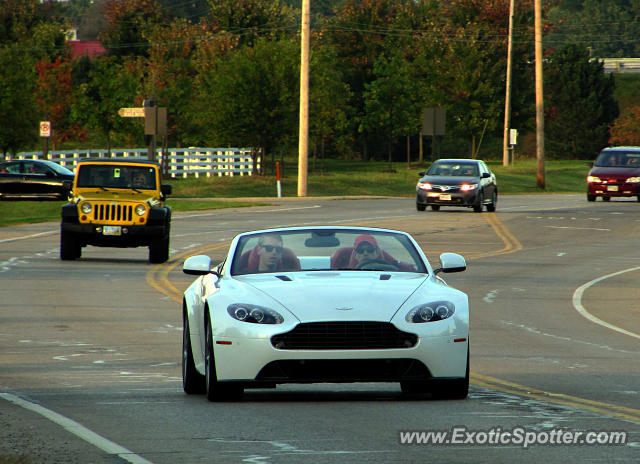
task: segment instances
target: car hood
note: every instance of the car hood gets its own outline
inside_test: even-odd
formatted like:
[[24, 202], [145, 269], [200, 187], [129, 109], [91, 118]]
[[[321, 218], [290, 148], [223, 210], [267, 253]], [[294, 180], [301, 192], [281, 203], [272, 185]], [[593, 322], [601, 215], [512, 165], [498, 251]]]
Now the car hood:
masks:
[[457, 176], [453, 177], [445, 176], [425, 176], [420, 179], [420, 182], [433, 184], [436, 185], [458, 185], [474, 183], [480, 183], [479, 177], [473, 176], [463, 177]]
[[77, 198], [87, 201], [109, 201], [113, 200], [124, 201], [132, 201], [145, 202], [155, 197], [148, 191], [143, 190], [136, 192], [129, 190], [124, 190], [109, 188], [106, 191], [101, 189], [85, 189], [76, 192]]
[[302, 322], [311, 322], [324, 321], [328, 319], [389, 321], [401, 306], [424, 282], [428, 278], [426, 274], [408, 273], [391, 273], [363, 271], [335, 272], [329, 271], [309, 273], [298, 272], [294, 273], [242, 276], [236, 278], [258, 291], [275, 300], [296, 316]]

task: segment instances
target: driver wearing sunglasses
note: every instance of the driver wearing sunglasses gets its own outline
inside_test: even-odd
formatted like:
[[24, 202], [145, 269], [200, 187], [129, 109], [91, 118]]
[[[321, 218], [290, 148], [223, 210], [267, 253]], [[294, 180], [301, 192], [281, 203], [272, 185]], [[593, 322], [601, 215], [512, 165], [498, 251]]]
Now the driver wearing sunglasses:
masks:
[[380, 253], [376, 239], [370, 235], [359, 235], [354, 242], [354, 252], [353, 256], [357, 264], [366, 261], [378, 259], [380, 258]]
[[276, 234], [267, 235], [261, 236], [258, 243], [258, 255], [259, 257], [258, 272], [270, 272], [277, 271], [281, 263], [283, 245], [282, 238]]

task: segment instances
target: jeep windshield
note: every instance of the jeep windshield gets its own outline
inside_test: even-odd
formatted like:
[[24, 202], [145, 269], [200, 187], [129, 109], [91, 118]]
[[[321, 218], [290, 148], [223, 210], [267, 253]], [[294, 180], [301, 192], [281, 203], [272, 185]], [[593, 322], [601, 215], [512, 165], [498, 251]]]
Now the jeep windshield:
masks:
[[112, 164], [104, 165], [98, 165], [88, 164], [79, 166], [77, 176], [77, 181], [76, 186], [79, 188], [99, 188], [106, 189], [110, 188], [127, 189], [156, 189], [156, 182], [155, 169], [147, 166], [116, 165]]

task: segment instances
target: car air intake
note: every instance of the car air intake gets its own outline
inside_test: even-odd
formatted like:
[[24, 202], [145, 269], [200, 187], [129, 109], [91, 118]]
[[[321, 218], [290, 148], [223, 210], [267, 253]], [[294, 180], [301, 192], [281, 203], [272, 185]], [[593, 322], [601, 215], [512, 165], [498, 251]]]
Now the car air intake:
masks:
[[393, 324], [386, 322], [362, 321], [345, 321], [341, 322], [326, 322], [302, 323], [289, 332], [273, 336], [270, 341], [276, 349], [287, 350], [355, 350], [378, 349], [398, 349], [415, 347], [418, 339], [417, 335], [398, 330]]
[[133, 209], [132, 205], [112, 204], [109, 203], [105, 204], [96, 204], [94, 208], [94, 219], [98, 221], [132, 221], [133, 217]]

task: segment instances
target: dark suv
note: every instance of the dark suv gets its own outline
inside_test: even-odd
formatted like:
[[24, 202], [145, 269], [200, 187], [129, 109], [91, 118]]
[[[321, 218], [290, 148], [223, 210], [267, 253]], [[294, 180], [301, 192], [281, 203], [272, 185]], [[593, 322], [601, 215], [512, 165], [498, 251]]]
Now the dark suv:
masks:
[[608, 201], [613, 197], [631, 197], [636, 196], [640, 203], [640, 147], [611, 147], [602, 150], [593, 164], [587, 178], [588, 188], [587, 201], [595, 201], [597, 197], [601, 197], [604, 201]]

